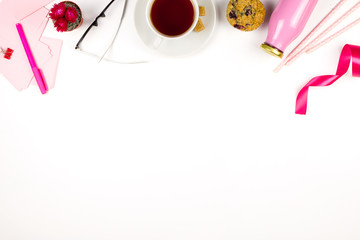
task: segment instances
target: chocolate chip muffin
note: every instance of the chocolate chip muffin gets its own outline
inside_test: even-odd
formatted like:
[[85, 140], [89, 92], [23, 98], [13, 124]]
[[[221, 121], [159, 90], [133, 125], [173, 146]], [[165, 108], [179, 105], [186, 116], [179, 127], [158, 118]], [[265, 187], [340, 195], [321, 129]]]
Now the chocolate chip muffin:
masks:
[[243, 31], [252, 31], [258, 28], [264, 21], [266, 11], [265, 10], [263, 3], [258, 0], [230, 0], [227, 9], [227, 19], [233, 27]]

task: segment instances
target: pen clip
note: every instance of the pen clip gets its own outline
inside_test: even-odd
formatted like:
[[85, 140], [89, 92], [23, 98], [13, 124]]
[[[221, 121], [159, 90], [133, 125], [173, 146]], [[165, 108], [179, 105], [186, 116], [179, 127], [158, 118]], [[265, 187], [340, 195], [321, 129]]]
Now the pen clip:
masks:
[[43, 74], [42, 70], [37, 67], [35, 67], [31, 70], [33, 70], [34, 76], [36, 80], [42, 94], [43, 94], [47, 93], [48, 89], [47, 82], [46, 84], [45, 78]]

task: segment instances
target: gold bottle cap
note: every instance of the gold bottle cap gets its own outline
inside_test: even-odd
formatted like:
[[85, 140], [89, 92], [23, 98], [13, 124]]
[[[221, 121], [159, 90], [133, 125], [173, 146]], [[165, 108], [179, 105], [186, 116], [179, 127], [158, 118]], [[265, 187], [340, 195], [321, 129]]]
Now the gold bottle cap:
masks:
[[283, 57], [283, 52], [280, 50], [265, 43], [264, 42], [261, 46], [261, 48], [271, 55], [281, 58]]

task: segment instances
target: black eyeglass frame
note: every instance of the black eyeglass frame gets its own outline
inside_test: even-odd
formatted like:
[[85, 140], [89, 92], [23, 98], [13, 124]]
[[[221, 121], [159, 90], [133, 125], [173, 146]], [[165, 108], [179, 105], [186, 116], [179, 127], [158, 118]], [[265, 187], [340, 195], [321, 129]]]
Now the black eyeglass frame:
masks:
[[95, 26], [96, 28], [98, 25], [98, 19], [104, 17], [106, 17], [105, 13], [106, 11], [111, 5], [115, 0], [111, 0], [110, 2], [96, 18], [93, 22], [87, 29], [82, 36], [78, 42], [75, 47], [75, 49], [79, 49], [80, 47], [80, 45], [85, 38], [87, 34], [88, 34], [91, 29], [91, 28]]

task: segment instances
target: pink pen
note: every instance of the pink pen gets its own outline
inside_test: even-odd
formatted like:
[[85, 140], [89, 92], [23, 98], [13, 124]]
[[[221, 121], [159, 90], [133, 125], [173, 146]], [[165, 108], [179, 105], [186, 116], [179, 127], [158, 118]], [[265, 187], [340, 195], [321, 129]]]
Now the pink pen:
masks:
[[39, 87], [42, 94], [45, 94], [48, 90], [47, 84], [46, 83], [42, 72], [41, 69], [38, 68], [33, 55], [31, 51], [30, 47], [26, 38], [22, 25], [19, 23], [17, 23], [16, 26], [18, 32], [23, 45], [30, 64], [32, 70], [37, 83]]

